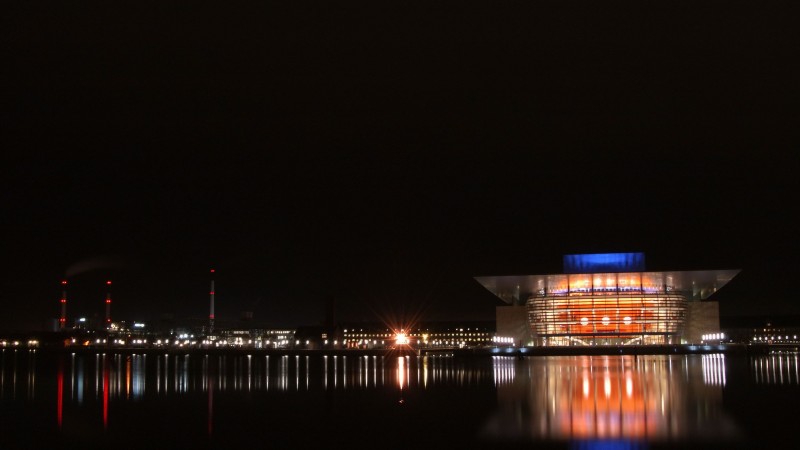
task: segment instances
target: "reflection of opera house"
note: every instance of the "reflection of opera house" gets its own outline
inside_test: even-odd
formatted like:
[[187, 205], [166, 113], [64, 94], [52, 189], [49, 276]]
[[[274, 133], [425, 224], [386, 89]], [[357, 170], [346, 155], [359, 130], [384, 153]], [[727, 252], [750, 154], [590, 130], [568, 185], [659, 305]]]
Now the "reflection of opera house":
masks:
[[601, 356], [555, 356], [540, 358], [526, 358], [523, 362], [511, 357], [493, 357], [499, 409], [488, 421], [484, 431], [487, 437], [498, 439], [524, 439], [581, 442], [595, 442], [596, 446], [572, 446], [572, 448], [594, 448], [627, 449], [638, 448], [635, 442], [671, 443], [680, 448], [693, 443], [730, 443], [740, 437], [736, 423], [725, 413], [722, 396], [726, 370], [724, 354], [711, 355]]
[[585, 345], [637, 345], [699, 343], [701, 334], [719, 332], [719, 303], [707, 299], [738, 274], [738, 270], [664, 271], [653, 272], [645, 271], [643, 253], [595, 254], [564, 255], [564, 274], [476, 277], [477, 281], [509, 305], [497, 307], [497, 335], [510, 337], [517, 343], [550, 346]]

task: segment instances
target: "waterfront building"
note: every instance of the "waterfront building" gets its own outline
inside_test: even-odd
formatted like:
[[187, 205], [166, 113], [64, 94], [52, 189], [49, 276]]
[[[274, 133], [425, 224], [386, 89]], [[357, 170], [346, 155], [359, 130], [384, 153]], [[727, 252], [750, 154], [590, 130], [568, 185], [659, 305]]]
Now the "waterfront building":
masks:
[[737, 275], [739, 270], [651, 271], [645, 270], [644, 253], [565, 254], [562, 274], [475, 277], [479, 283], [508, 305], [497, 307], [497, 335], [521, 345], [564, 346], [607, 345], [644, 345], [700, 343], [705, 335], [720, 332], [719, 317], [719, 304], [710, 297]]
[[795, 345], [800, 344], [800, 327], [794, 326], [773, 326], [770, 322], [763, 327], [759, 327], [750, 329], [751, 333], [747, 337], [747, 342], [753, 344], [786, 344]]
[[292, 345], [297, 345], [301, 343], [295, 339], [296, 330], [289, 328], [272, 328], [268, 329], [260, 330], [257, 338], [258, 348], [271, 348], [275, 349], [288, 347]]
[[493, 322], [476, 322], [466, 321], [464, 322], [432, 322], [414, 326], [395, 328], [380, 324], [353, 324], [344, 327], [342, 346], [346, 348], [359, 349], [392, 348], [399, 346], [409, 346], [413, 348], [475, 348], [493, 346], [495, 334]]

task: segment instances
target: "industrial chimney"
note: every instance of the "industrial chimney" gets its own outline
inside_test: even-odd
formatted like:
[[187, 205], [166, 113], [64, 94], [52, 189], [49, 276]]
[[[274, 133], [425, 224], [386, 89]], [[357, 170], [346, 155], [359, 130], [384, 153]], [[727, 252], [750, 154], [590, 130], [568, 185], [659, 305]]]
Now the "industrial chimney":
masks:
[[66, 312], [67, 294], [66, 289], [67, 283], [66, 279], [61, 281], [62, 289], [62, 295], [60, 300], [61, 308], [61, 314], [59, 320], [59, 329], [62, 331], [66, 328]]
[[111, 324], [111, 295], [110, 291], [112, 282], [110, 280], [106, 282], [107, 288], [107, 293], [105, 301], [105, 322], [106, 328], [109, 328]]
[[210, 269], [211, 278], [210, 285], [210, 302], [209, 325], [209, 334], [213, 334], [214, 330], [215, 312], [214, 313], [215, 301], [215, 285], [213, 277], [215, 273], [215, 269]]

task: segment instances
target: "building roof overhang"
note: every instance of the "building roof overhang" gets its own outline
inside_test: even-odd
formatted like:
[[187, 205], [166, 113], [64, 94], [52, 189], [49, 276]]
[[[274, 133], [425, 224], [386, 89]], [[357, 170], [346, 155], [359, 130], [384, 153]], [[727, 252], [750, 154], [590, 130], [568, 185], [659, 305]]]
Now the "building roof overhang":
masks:
[[[669, 280], [670, 287], [675, 291], [683, 294], [690, 300], [704, 300], [724, 286], [741, 271], [737, 269], [724, 269], [720, 270], [625, 272], [628, 274], [639, 274], [654, 279]], [[510, 304], [526, 300], [535, 293], [540, 291], [542, 286], [550, 286], [557, 280], [562, 280], [566, 277], [580, 277], [593, 276], [598, 274], [570, 274], [521, 275], [499, 276], [482, 276], [474, 277], [481, 285], [506, 303]]]

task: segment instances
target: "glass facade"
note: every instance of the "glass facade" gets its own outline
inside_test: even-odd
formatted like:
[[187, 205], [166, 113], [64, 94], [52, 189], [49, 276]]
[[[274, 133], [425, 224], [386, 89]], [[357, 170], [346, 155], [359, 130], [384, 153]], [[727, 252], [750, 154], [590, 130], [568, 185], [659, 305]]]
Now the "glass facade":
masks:
[[517, 333], [515, 339], [546, 346], [603, 345], [646, 345], [675, 344], [700, 338], [701, 334], [719, 329], [718, 309], [697, 307], [724, 286], [739, 273], [738, 269], [678, 271], [644, 271], [644, 253], [610, 253], [606, 254], [580, 254], [564, 256], [564, 272], [558, 274], [490, 276], [474, 277], [480, 284], [510, 306], [526, 306], [520, 309], [519, 322], [527, 321], [529, 328], [525, 333]]
[[631, 272], [624, 273], [564, 274], [545, 277], [527, 301], [528, 320], [538, 340], [538, 345], [553, 346], [590, 345], [669, 344], [678, 342], [687, 315], [687, 297], [667, 283], [668, 279], [663, 273], [649, 272]]

